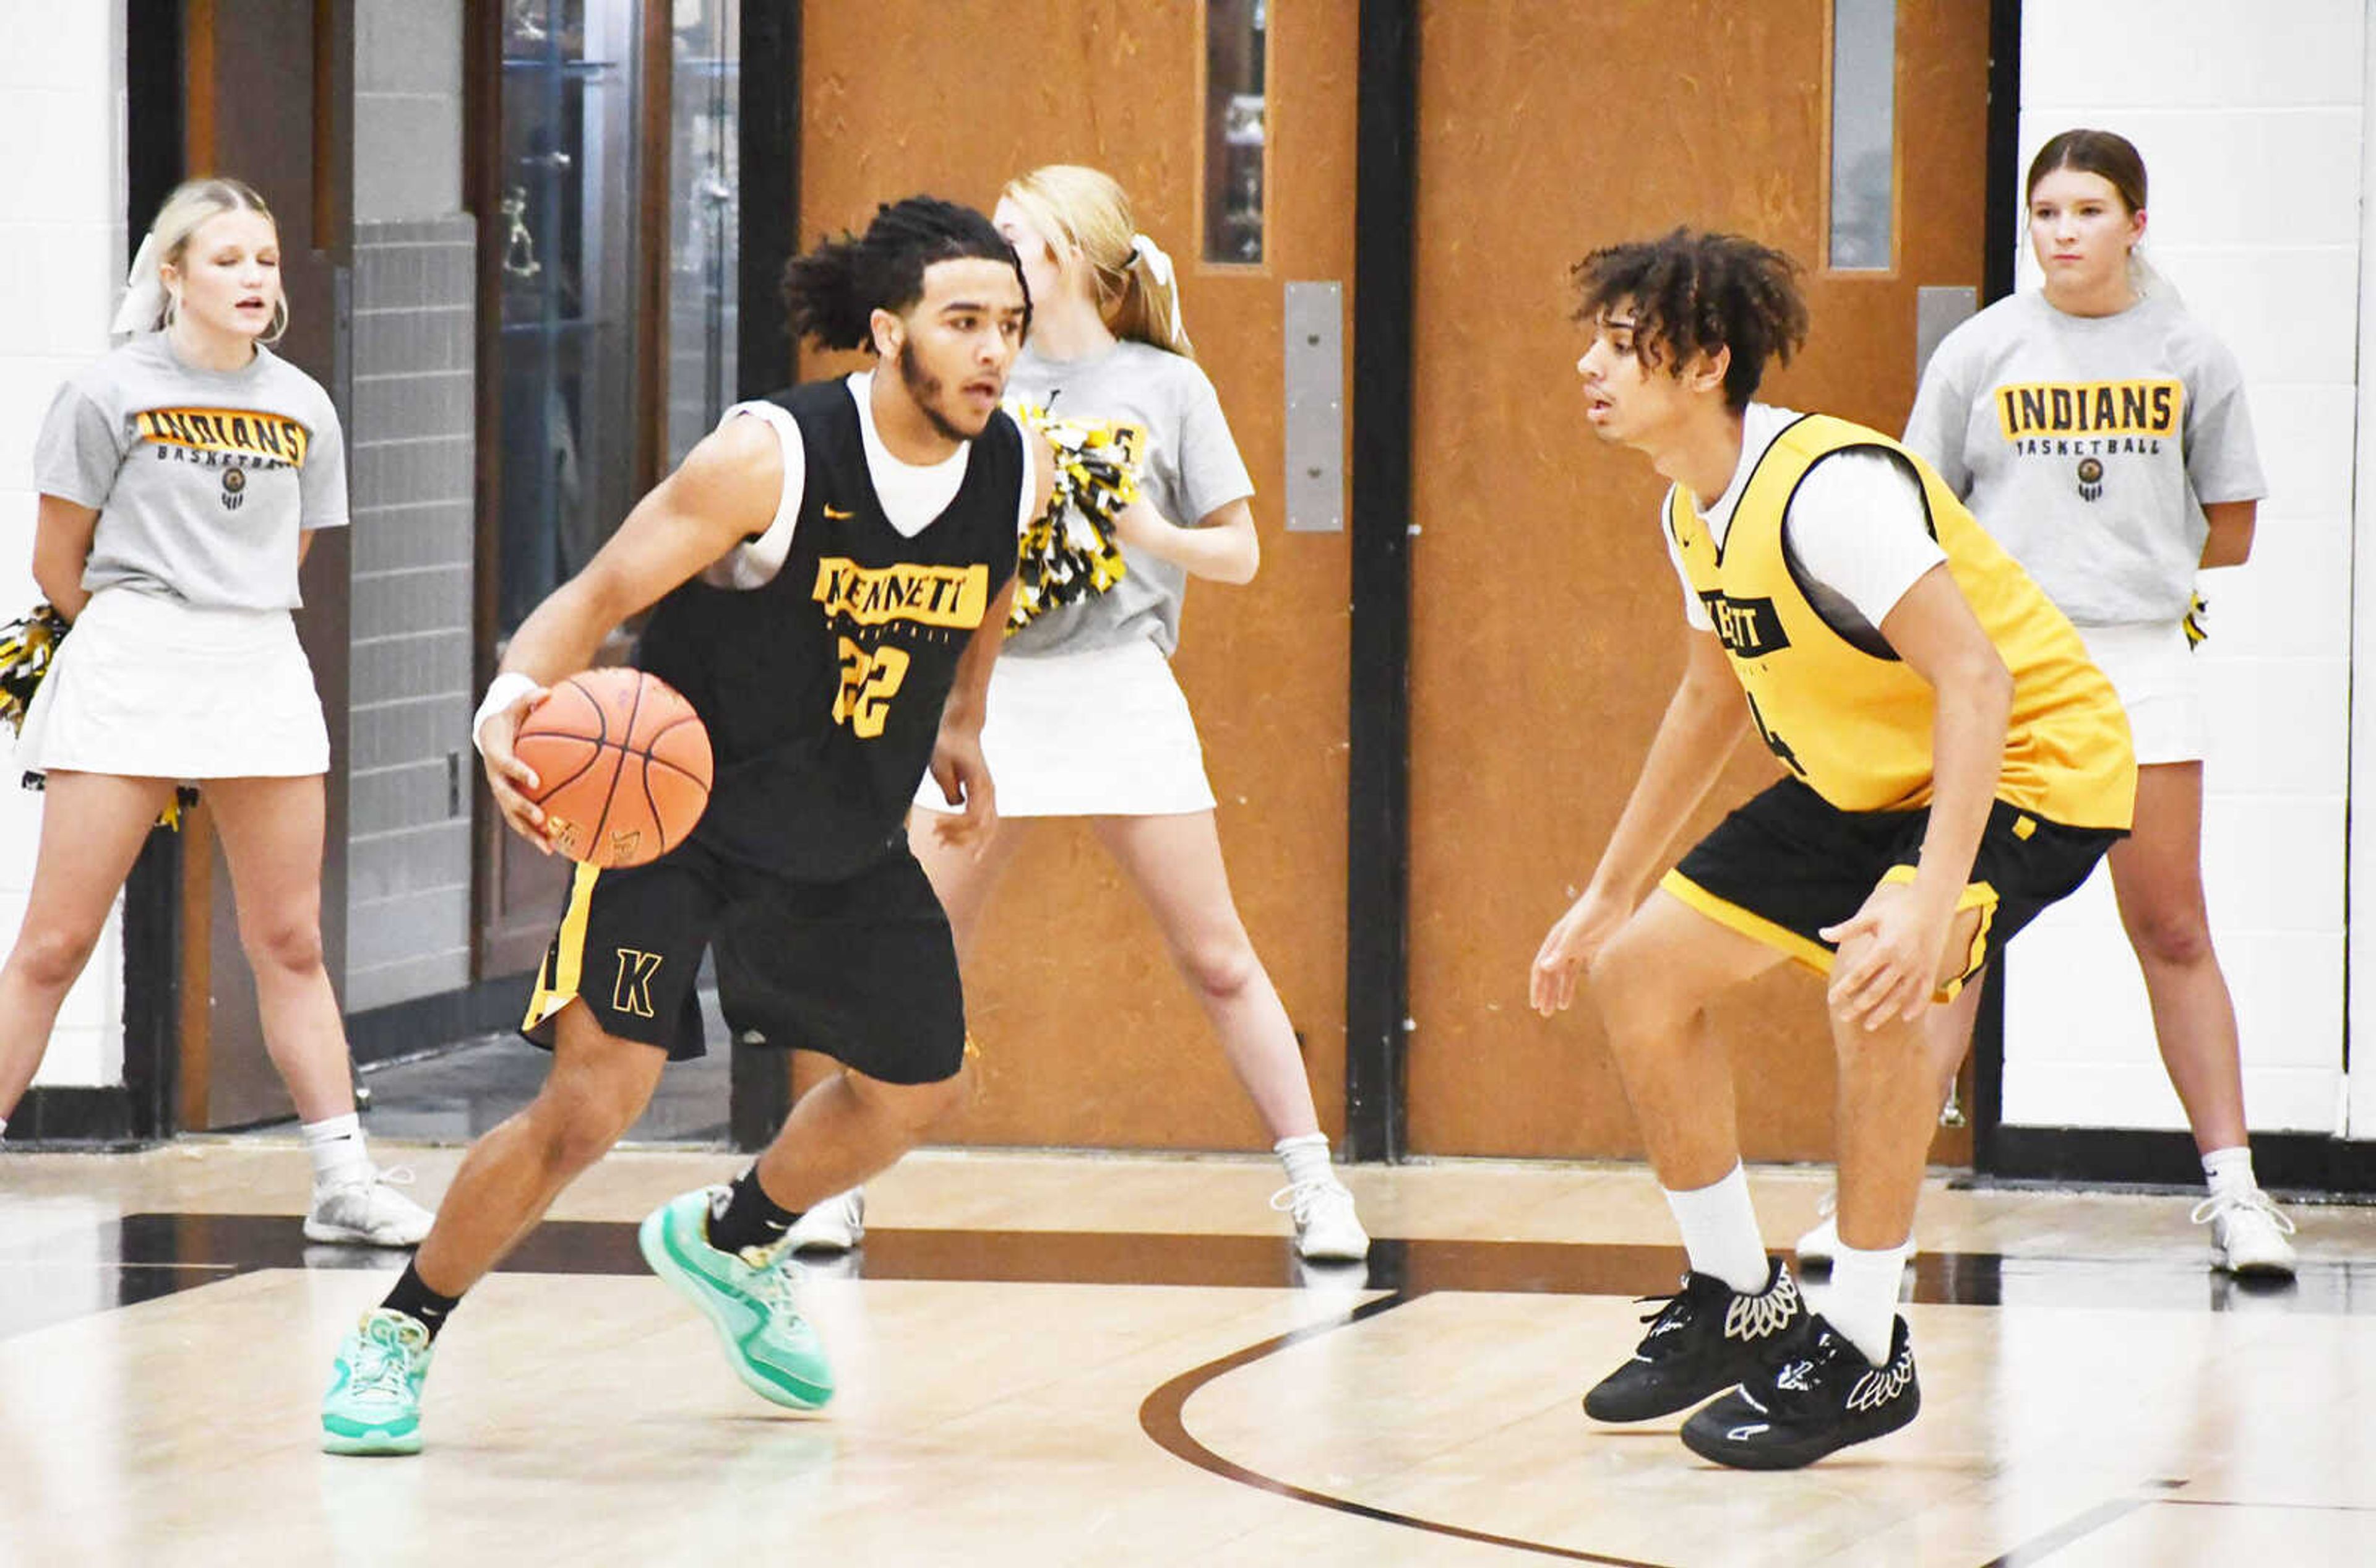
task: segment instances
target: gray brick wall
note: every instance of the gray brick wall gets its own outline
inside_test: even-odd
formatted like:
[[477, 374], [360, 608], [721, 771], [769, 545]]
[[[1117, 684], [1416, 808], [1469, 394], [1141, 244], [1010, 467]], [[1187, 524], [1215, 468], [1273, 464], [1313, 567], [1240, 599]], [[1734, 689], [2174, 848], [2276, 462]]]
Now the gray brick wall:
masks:
[[353, 211], [360, 225], [393, 220], [434, 218], [461, 208], [463, 0], [357, 0], [354, 10], [355, 53]]
[[473, 583], [474, 220], [463, 217], [356, 224], [353, 403], [350, 434], [353, 517], [347, 1007], [359, 1012], [469, 983], [471, 776], [469, 741]]

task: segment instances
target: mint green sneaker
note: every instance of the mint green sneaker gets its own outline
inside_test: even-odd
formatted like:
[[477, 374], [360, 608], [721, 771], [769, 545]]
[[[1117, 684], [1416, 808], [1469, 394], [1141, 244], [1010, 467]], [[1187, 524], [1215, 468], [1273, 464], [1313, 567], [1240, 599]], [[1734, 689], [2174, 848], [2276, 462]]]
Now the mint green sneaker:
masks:
[[814, 1329], [799, 1313], [792, 1295], [787, 1246], [730, 1253], [709, 1244], [706, 1226], [714, 1200], [722, 1204], [727, 1188], [715, 1186], [681, 1194], [647, 1217], [638, 1229], [639, 1248], [652, 1270], [699, 1306], [719, 1332], [729, 1363], [744, 1384], [766, 1400], [795, 1409], [813, 1410], [826, 1405], [834, 1392], [833, 1375]]
[[321, 1448], [328, 1454], [358, 1455], [414, 1455], [422, 1449], [419, 1411], [422, 1388], [434, 1350], [426, 1326], [409, 1315], [380, 1307], [367, 1312], [342, 1342], [334, 1363], [334, 1376], [323, 1400]]

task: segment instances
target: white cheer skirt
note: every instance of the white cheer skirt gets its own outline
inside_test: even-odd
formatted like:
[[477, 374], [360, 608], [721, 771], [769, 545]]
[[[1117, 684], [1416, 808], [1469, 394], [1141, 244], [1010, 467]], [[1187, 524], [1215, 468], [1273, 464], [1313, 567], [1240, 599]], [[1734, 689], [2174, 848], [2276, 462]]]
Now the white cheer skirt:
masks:
[[2083, 626], [2077, 628], [2092, 659], [2109, 679], [2128, 713], [2137, 761], [2141, 766], [2200, 761], [2204, 756], [2205, 733], [2200, 667], [2179, 622]]
[[[1001, 657], [993, 667], [982, 742], [1001, 817], [1077, 815], [1158, 815], [1211, 811], [1217, 802], [1204, 770], [1201, 747], [1187, 704], [1161, 650], [1149, 641], [1136, 640], [1126, 647], [1035, 658]], [[952, 809], [928, 773], [915, 798], [919, 808], [945, 813]]]
[[326, 774], [330, 760], [327, 730], [312, 671], [288, 612], [207, 609], [124, 588], [110, 588], [92, 597], [63, 642], [27, 713], [17, 748], [17, 764], [26, 771], [65, 770], [196, 781], [217, 778], [309, 776]]

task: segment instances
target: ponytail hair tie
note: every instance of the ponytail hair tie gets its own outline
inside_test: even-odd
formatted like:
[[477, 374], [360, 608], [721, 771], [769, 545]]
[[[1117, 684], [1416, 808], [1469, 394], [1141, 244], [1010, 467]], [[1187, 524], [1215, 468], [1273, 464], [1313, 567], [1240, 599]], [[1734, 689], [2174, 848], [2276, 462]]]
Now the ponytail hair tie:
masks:
[[1172, 285], [1174, 279], [1173, 267], [1170, 257], [1152, 239], [1144, 233], [1134, 232], [1131, 242], [1131, 252], [1134, 258], [1143, 262], [1156, 282], [1168, 286]]
[[1184, 337], [1174, 268], [1171, 259], [1150, 237], [1142, 232], [1134, 232], [1131, 242], [1131, 253], [1134, 259], [1145, 266], [1147, 275], [1153, 281], [1170, 291], [1167, 305], [1167, 324], [1169, 335], [1175, 342]]
[[125, 292], [109, 328], [114, 336], [154, 332], [162, 326], [169, 298], [160, 275], [163, 255], [154, 230], [144, 235], [127, 276]]

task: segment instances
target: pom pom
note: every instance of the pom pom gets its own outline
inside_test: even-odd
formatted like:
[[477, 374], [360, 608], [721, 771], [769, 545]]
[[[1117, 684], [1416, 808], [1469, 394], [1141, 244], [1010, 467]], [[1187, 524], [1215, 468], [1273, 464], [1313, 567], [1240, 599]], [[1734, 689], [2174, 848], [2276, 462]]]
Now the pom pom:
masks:
[[46, 601], [0, 631], [0, 720], [13, 732], [18, 732], [34, 696], [52, 664], [57, 647], [67, 631], [67, 624]]
[[1007, 629], [1010, 634], [1050, 612], [1109, 590], [1127, 571], [1115, 531], [1115, 518], [1136, 499], [1142, 434], [1135, 427], [1079, 419], [1059, 419], [1025, 404], [1015, 410], [1025, 428], [1045, 439], [1054, 453], [1055, 473], [1049, 504], [1018, 540], [1017, 589]]

